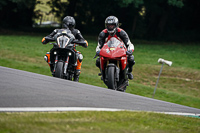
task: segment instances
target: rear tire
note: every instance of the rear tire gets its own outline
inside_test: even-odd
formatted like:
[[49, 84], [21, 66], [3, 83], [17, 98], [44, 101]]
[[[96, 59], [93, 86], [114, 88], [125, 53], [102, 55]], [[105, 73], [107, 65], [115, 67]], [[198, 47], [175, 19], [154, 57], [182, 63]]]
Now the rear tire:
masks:
[[117, 83], [115, 77], [115, 68], [113, 67], [108, 67], [108, 79], [107, 84], [109, 89], [111, 89], [116, 90], [117, 88]]
[[55, 77], [62, 78], [63, 78], [63, 67], [64, 63], [62, 62], [58, 62], [56, 66], [55, 73]]

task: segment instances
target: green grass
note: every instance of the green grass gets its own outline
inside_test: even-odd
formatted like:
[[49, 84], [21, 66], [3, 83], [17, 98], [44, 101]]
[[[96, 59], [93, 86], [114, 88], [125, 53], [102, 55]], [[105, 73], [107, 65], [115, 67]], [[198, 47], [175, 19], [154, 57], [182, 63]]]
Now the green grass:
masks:
[[[162, 72], [154, 98], [175, 103], [189, 106], [193, 107], [200, 108], [200, 59], [199, 61], [200, 53], [200, 45], [196, 44], [179, 44], [171, 43], [153, 42], [137, 41], [133, 41], [135, 46], [135, 50], [134, 54], [136, 63], [133, 70], [134, 79], [130, 81], [126, 92], [143, 96], [148, 97], [152, 97], [152, 96], [161, 66], [162, 65], [157, 62], [158, 58], [162, 58], [173, 61], [172, 67], [165, 65]], [[0, 65], [2, 66], [14, 68], [37, 73], [45, 75], [51, 76], [51, 73], [47, 64], [42, 57], [52, 48], [52, 45], [41, 45], [41, 39], [46, 35], [36, 36], [32, 36], [24, 35], [18, 36], [14, 35], [10, 36], [6, 35], [0, 35]], [[95, 54], [95, 50], [97, 43], [97, 37], [86, 36], [86, 38], [89, 43], [89, 48], [84, 48], [80, 46], [76, 49], [81, 51], [84, 57], [81, 72], [80, 78], [80, 82], [93, 85], [102, 87], [106, 87], [98, 75], [99, 71], [95, 64], [96, 60], [93, 58]]]
[[73, 133], [133, 133], [138, 132], [141, 133], [196, 133], [200, 132], [200, 121], [198, 118], [194, 118], [182, 116], [178, 116], [161, 114], [146, 112], [131, 112], [127, 111], [121, 112], [110, 112], [98, 111], [94, 112], [88, 111], [80, 111], [76, 112], [59, 112], [39, 113], [35, 112], [29, 113], [0, 113], [0, 133], [12, 133], [16, 132], [21, 133], [56, 133], [54, 132], [64, 133], [68, 132]]

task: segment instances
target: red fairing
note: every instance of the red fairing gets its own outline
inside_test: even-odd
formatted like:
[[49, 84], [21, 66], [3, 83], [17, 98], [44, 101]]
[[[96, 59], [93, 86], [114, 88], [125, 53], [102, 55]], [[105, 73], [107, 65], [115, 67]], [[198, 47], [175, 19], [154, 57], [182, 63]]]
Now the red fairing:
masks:
[[104, 70], [104, 64], [106, 63], [106, 59], [105, 61], [104, 57], [100, 57], [100, 65], [102, 70]]
[[127, 63], [126, 49], [123, 42], [120, 42], [116, 37], [112, 37], [107, 41], [109, 42], [105, 43], [100, 52], [100, 59], [101, 69], [104, 70], [105, 68], [104, 69], [104, 64], [108, 62], [106, 61], [112, 60], [116, 60], [120, 62], [121, 64], [121, 66], [120, 66], [123, 71], [126, 67]]
[[121, 68], [123, 71], [126, 67], [127, 63], [127, 58], [125, 57], [121, 57]]
[[113, 59], [121, 57], [126, 56], [126, 50], [123, 45], [123, 42], [120, 46], [116, 47], [109, 47], [108, 45], [104, 45], [101, 50], [100, 52], [100, 56], [101, 56]]

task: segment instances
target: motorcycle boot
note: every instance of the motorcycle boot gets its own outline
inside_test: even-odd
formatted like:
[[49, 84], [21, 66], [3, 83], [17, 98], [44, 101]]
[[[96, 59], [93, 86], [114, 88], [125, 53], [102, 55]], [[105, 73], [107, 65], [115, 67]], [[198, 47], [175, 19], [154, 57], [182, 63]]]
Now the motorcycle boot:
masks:
[[129, 79], [132, 80], [133, 78], [132, 70], [133, 68], [134, 63], [135, 65], [134, 56], [132, 55], [128, 57], [128, 64], [129, 62], [128, 67], [128, 74], [127, 74]]
[[[96, 67], [98, 67], [100, 71], [101, 71], [100, 66], [100, 60], [99, 56], [96, 60]], [[101, 73], [102, 72], [98, 73], [98, 76], [101, 76], [103, 74]]]
[[132, 73], [130, 72], [128, 72], [128, 78], [131, 80], [134, 78]]
[[75, 82], [79, 82], [79, 80], [80, 70], [76, 70], [74, 76], [74, 80]]
[[79, 77], [82, 63], [82, 59], [78, 59], [77, 62], [76, 70], [74, 76], [74, 80], [75, 82], [79, 82]]
[[50, 64], [50, 71], [51, 71], [53, 76], [55, 76], [54, 67], [54, 65], [52, 64]]
[[96, 65], [100, 70], [100, 59], [99, 56], [96, 60]]

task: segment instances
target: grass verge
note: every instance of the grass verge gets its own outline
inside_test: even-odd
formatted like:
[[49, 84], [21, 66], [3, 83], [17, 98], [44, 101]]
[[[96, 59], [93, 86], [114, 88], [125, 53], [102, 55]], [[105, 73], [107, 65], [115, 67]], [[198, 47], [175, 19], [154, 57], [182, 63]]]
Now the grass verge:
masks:
[[148, 112], [131, 112], [127, 111], [119, 112], [110, 112], [98, 111], [94, 112], [90, 111], [79, 111], [77, 112], [65, 112], [33, 113], [35, 112], [29, 113], [0, 113], [0, 132], [3, 133], [12, 132], [27, 133], [33, 133], [38, 132], [47, 133], [45, 132], [52, 133], [58, 132], [60, 133], [64, 132], [75, 133], [112, 133], [110, 132], [117, 133], [133, 133], [137, 132], [148, 133], [194, 133], [200, 132], [200, 122], [198, 118], [194, 118], [182, 116], [178, 116], [161, 114]]

